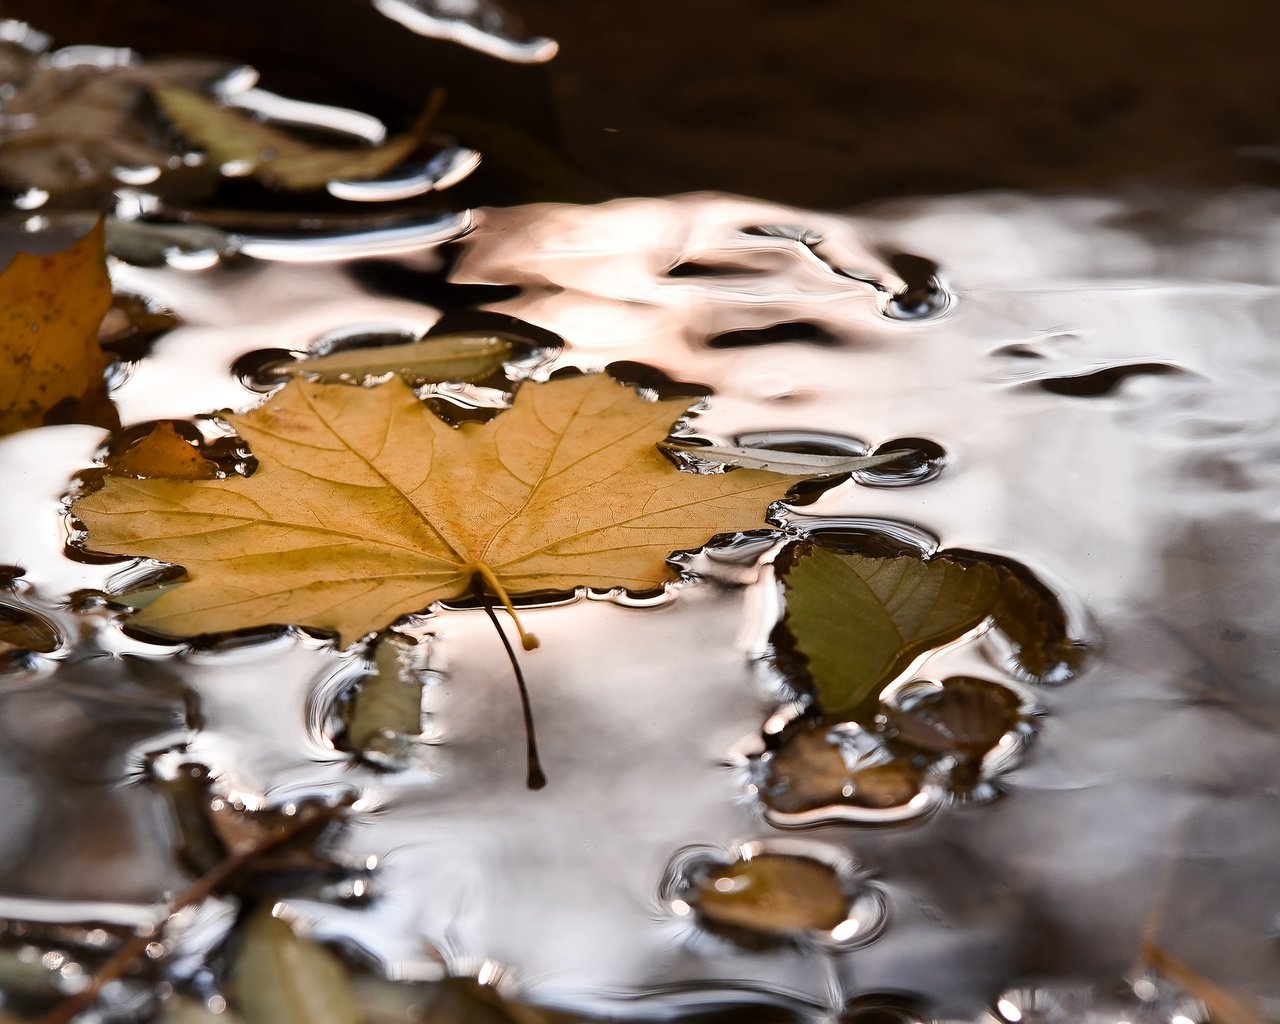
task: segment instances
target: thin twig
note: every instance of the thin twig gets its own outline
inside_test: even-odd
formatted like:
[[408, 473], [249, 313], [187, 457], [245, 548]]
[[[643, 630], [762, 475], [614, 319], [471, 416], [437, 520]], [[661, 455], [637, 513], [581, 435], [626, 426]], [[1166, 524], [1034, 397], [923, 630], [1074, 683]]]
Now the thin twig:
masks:
[[528, 788], [534, 790], [543, 788], [547, 782], [538, 754], [534, 722], [527, 685], [513, 646], [503, 630], [494, 610], [492, 600], [488, 593], [482, 591], [480, 595], [485, 611], [498, 634], [505, 649], [514, 672], [521, 699], [526, 739], [527, 767], [526, 779]]

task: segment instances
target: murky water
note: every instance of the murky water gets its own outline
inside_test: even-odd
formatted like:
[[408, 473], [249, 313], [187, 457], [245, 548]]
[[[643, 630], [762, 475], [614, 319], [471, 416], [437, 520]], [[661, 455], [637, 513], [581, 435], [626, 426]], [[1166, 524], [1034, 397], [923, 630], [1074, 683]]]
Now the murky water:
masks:
[[[993, 770], [988, 800], [937, 797], [899, 822], [835, 820], [787, 833], [767, 821], [745, 761], [792, 694], [768, 657], [781, 597], [771, 564], [780, 536], [733, 539], [684, 560], [686, 577], [655, 601], [594, 594], [524, 612], [543, 648], [523, 656], [549, 786], [526, 788], [522, 712], [504, 653], [480, 609], [439, 608], [404, 625], [424, 688], [425, 732], [394, 772], [358, 761], [336, 746], [338, 704], [365, 670], [361, 655], [296, 631], [197, 648], [138, 640], [100, 599], [151, 567], [68, 557], [64, 500], [75, 474], [93, 465], [108, 435], [88, 426], [45, 427], [0, 439], [0, 562], [23, 570], [5, 604], [47, 617], [67, 642], [11, 665], [0, 679], [0, 916], [14, 923], [131, 926], [156, 919], [188, 876], [172, 854], [177, 829], [157, 781], [186, 763], [206, 765], [219, 794], [253, 808], [339, 795], [356, 799], [338, 859], [372, 868], [366, 899], [294, 899], [292, 918], [399, 979], [499, 975], [523, 1000], [588, 1014], [667, 1017], [718, 1004], [767, 1003], [817, 1017], [869, 993], [898, 992], [954, 1020], [1191, 1020], [1179, 1001], [1116, 995], [1147, 935], [1206, 979], [1256, 997], [1280, 1016], [1280, 906], [1276, 651], [1280, 422], [1272, 384], [1280, 374], [1280, 200], [1266, 192], [1047, 199], [998, 195], [906, 202], [835, 216], [717, 195], [481, 210], [363, 232], [243, 235], [235, 259], [177, 253], [159, 266], [113, 262], [113, 285], [173, 311], [182, 321], [122, 374], [113, 395], [124, 427], [257, 405], [245, 374], [265, 350], [310, 350], [347, 335], [419, 335], [440, 324], [501, 323], [542, 347], [517, 369], [538, 378], [567, 366], [663, 389], [673, 380], [710, 390], [687, 429], [715, 443], [806, 440], [853, 452], [915, 446], [934, 457], [911, 475], [866, 471], [779, 515], [788, 536], [841, 529], [877, 532], [926, 550], [960, 549], [1017, 561], [1057, 593], [1089, 655], [1075, 679], [1044, 686], [1011, 676], [998, 639], [979, 633], [917, 662], [901, 681], [969, 673], [1006, 681], [1024, 702], [1027, 741]], [[837, 865], [857, 897], [842, 942], [799, 942], [751, 950], [700, 927], [681, 901], [686, 865], [755, 844]], [[174, 977], [189, 977], [231, 924], [231, 907], [213, 903], [175, 929]], [[387, 186], [399, 198], [459, 172], [471, 157], [464, 148]], [[464, 388], [452, 402], [489, 405], [501, 397]], [[1045, 997], [1009, 993], [1024, 985], [1060, 986]]]

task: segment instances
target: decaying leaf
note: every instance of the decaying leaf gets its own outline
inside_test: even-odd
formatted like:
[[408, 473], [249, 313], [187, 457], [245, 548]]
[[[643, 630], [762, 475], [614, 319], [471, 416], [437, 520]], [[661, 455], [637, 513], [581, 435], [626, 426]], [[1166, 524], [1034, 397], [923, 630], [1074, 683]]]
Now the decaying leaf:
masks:
[[910, 556], [879, 558], [809, 547], [794, 556], [786, 570], [787, 608], [785, 623], [807, 663], [817, 701], [829, 716], [847, 716], [863, 710], [876, 699], [879, 689], [921, 653], [957, 638], [987, 619], [999, 592], [996, 573], [986, 565], [964, 565], [940, 557], [928, 561]]
[[849, 899], [835, 870], [826, 864], [804, 857], [775, 854], [762, 854], [712, 870], [699, 886], [693, 901], [700, 918], [711, 926], [781, 937], [809, 930], [831, 930], [845, 920], [849, 907]]
[[155, 168], [157, 173], [179, 159], [144, 115], [149, 103], [149, 88], [161, 83], [200, 89], [226, 74], [230, 66], [216, 61], [188, 60], [125, 63], [108, 67], [86, 62], [31, 59], [3, 104], [3, 126], [0, 130], [0, 183], [15, 191], [35, 188], [52, 194], [71, 193], [107, 194], [134, 170]]
[[279, 189], [301, 191], [323, 187], [328, 182], [339, 179], [361, 180], [375, 178], [394, 168], [423, 143], [437, 105], [433, 100], [410, 130], [380, 145], [340, 149], [319, 147], [216, 102], [199, 93], [176, 86], [160, 86], [153, 92], [163, 112], [182, 135], [205, 151], [211, 161], [219, 166], [240, 165], [265, 184]]
[[421, 708], [423, 688], [422, 680], [405, 662], [407, 645], [385, 633], [377, 642], [374, 658], [373, 672], [362, 680], [352, 701], [350, 718], [346, 732], [346, 742], [357, 751], [382, 757], [392, 754], [404, 743], [404, 737], [420, 734], [422, 726]]
[[250, 917], [241, 934], [241, 946], [233, 967], [232, 982], [233, 1004], [248, 1024], [362, 1024], [365, 1018], [355, 1002], [345, 968], [339, 959], [323, 946], [297, 935], [288, 923], [272, 915], [270, 905], [264, 904]]
[[1016, 659], [1028, 673], [1041, 676], [1062, 666], [1074, 667], [1079, 653], [1068, 635], [1062, 610], [1051, 596], [1027, 584], [1003, 564], [940, 554], [927, 559], [917, 556], [878, 557], [853, 553], [836, 553], [814, 545], [804, 545], [790, 556], [782, 574], [788, 591], [785, 624], [805, 665], [819, 705], [831, 717], [855, 718], [873, 712], [878, 691], [919, 655], [955, 639], [989, 619], [1014, 643]]
[[785, 496], [790, 481], [756, 470], [702, 476], [677, 470], [655, 447], [688, 400], [648, 401], [601, 374], [522, 385], [511, 408], [487, 423], [448, 427], [397, 378], [372, 389], [292, 381], [263, 407], [229, 420], [260, 460], [252, 477], [210, 481], [130, 480], [115, 478], [74, 506], [93, 550], [154, 557], [184, 566], [191, 579], [143, 610], [136, 622], [167, 634], [186, 635], [290, 622], [329, 630], [349, 641], [434, 602], [464, 596], [477, 581], [509, 604], [509, 594], [593, 587], [658, 588], [673, 577], [666, 558], [672, 551], [699, 547], [715, 534], [761, 527], [768, 504]]
[[157, 424], [155, 428], [138, 442], [108, 463], [108, 472], [116, 475], [139, 478], [164, 478], [182, 480], [211, 480], [217, 477], [217, 468], [212, 462], [200, 455], [196, 448], [178, 435], [172, 424], [166, 421]]
[[280, 372], [291, 376], [304, 377], [324, 383], [338, 383], [397, 373], [411, 383], [456, 381], [463, 382], [479, 381], [494, 374], [512, 357], [513, 345], [504, 339], [484, 334], [458, 334], [437, 336], [406, 344], [350, 349], [312, 357], [283, 366]]
[[60, 414], [60, 421], [77, 421], [76, 412], [100, 412], [107, 403], [103, 373], [108, 361], [98, 342], [98, 327], [111, 303], [111, 285], [107, 274], [103, 229], [100, 221], [85, 237], [66, 250], [43, 257], [21, 252], [0, 275], [0, 435], [45, 424], [52, 411]]
[[43, 618], [25, 610], [0, 604], [0, 665], [7, 655], [25, 652], [50, 652], [56, 649], [60, 642], [60, 637], [54, 626]]
[[792, 729], [767, 761], [767, 778], [761, 789], [761, 799], [769, 808], [787, 814], [801, 813], [824, 807], [848, 805], [882, 809], [906, 804], [919, 793], [924, 777], [922, 769], [907, 759], [895, 759], [885, 763], [849, 768], [838, 747], [829, 739], [825, 725], [817, 724]]

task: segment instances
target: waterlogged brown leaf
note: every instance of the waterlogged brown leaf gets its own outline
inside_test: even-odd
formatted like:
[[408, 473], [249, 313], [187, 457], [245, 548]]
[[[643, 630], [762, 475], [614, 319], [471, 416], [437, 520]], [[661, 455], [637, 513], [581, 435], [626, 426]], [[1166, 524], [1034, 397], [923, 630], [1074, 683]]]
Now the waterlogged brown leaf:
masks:
[[1083, 650], [1074, 643], [1067, 630], [1064, 611], [1056, 599], [1041, 587], [1029, 584], [1004, 565], [995, 565], [1000, 577], [1000, 592], [992, 613], [996, 625], [1014, 645], [1016, 658], [1021, 666], [1034, 677], [1046, 677], [1062, 671], [1074, 671], [1079, 664]]
[[56, 649], [60, 641], [59, 634], [52, 624], [31, 612], [0, 604], [0, 665], [6, 655], [24, 652], [36, 652], [47, 653]]
[[693, 901], [700, 918], [710, 926], [780, 937], [810, 930], [831, 930], [846, 919], [849, 899], [835, 870], [827, 865], [805, 857], [775, 854], [762, 854], [711, 870], [699, 886]]
[[767, 779], [760, 796], [771, 809], [788, 814], [801, 813], [825, 807], [847, 805], [882, 809], [904, 805], [917, 795], [923, 782], [923, 770], [908, 760], [896, 759], [885, 763], [850, 769], [839, 749], [829, 738], [827, 728], [821, 724], [794, 729], [786, 735], [767, 763]]
[[941, 558], [926, 560], [908, 555], [886, 558], [832, 552], [814, 545], [797, 552], [786, 569], [787, 609], [785, 624], [806, 662], [818, 703], [829, 716], [851, 716], [866, 711], [882, 687], [920, 654], [957, 638], [987, 619], [997, 598], [999, 580], [993, 568], [982, 564], [966, 565]]
[[405, 662], [408, 644], [384, 634], [377, 642], [374, 658], [374, 672], [361, 681], [352, 703], [350, 720], [347, 727], [347, 743], [358, 752], [385, 756], [394, 753], [406, 737], [421, 733], [422, 681]]
[[103, 67], [88, 63], [31, 62], [4, 106], [4, 127], [0, 131], [0, 183], [14, 190], [36, 188], [52, 194], [69, 192], [107, 194], [120, 183], [120, 170], [166, 167], [177, 158], [165, 140], [149, 124], [145, 115], [150, 89], [160, 83], [199, 88], [226, 74], [231, 65], [202, 60], [174, 60]]
[[111, 303], [111, 288], [106, 268], [103, 227], [100, 221], [83, 239], [63, 251], [43, 257], [21, 252], [0, 275], [0, 435], [45, 424], [52, 413], [62, 422], [81, 421], [80, 413], [96, 414], [82, 420], [107, 425], [98, 414], [111, 409], [102, 375], [108, 361], [99, 344], [98, 328]]
[[297, 935], [286, 922], [272, 915], [270, 905], [264, 904], [248, 920], [241, 935], [241, 946], [232, 969], [232, 1003], [248, 1024], [362, 1024], [364, 1017], [355, 1001], [345, 967], [337, 957], [323, 946]]
[[129, 480], [114, 477], [75, 506], [93, 550], [151, 557], [184, 566], [191, 578], [137, 615], [138, 624], [169, 634], [186, 635], [281, 623], [320, 627], [351, 640], [438, 601], [465, 596], [477, 581], [498, 596], [581, 587], [655, 589], [673, 577], [667, 558], [672, 551], [699, 548], [714, 534], [759, 528], [769, 504], [785, 495], [791, 481], [758, 470], [706, 476], [678, 471], [655, 447], [690, 400], [649, 401], [601, 374], [522, 385], [511, 409], [486, 422], [447, 426], [397, 378], [372, 389], [291, 381], [263, 407], [229, 419], [260, 461], [252, 477], [209, 481]]
[[116, 475], [140, 478], [165, 478], [183, 480], [211, 480], [216, 478], [217, 470], [214, 464], [200, 455], [196, 448], [181, 437], [170, 422], [160, 422], [152, 431], [123, 453], [108, 462], [108, 472]]
[[932, 754], [952, 754], [968, 760], [979, 760], [1021, 721], [1021, 701], [1017, 694], [999, 683], [970, 677], [951, 677], [934, 689], [899, 706], [884, 709], [887, 726], [896, 739]]
[[239, 164], [263, 183], [279, 189], [297, 191], [316, 189], [336, 179], [364, 180], [379, 177], [396, 166], [423, 143], [437, 104], [430, 103], [411, 130], [377, 146], [336, 149], [317, 146], [233, 109], [225, 107], [199, 93], [176, 86], [160, 86], [153, 92], [163, 112], [181, 134], [204, 150], [215, 165]]
[[306, 377], [324, 383], [338, 383], [348, 380], [356, 381], [395, 372], [412, 383], [436, 383], [448, 381], [471, 382], [482, 380], [498, 371], [512, 357], [513, 347], [506, 339], [479, 334], [438, 335], [407, 344], [381, 346], [344, 350], [309, 358], [283, 367], [281, 372], [290, 376]]

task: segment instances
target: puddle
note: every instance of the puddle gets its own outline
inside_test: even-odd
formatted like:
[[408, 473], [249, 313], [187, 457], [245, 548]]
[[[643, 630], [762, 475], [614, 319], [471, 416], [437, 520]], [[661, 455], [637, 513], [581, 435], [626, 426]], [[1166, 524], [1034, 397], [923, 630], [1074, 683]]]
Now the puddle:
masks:
[[[244, 232], [204, 260], [113, 260], [113, 283], [178, 317], [121, 375], [112, 395], [123, 427], [256, 407], [269, 383], [252, 369], [349, 338], [411, 339], [473, 321], [524, 340], [509, 380], [597, 370], [695, 404], [676, 434], [711, 444], [857, 456], [908, 449], [911, 460], [845, 474], [777, 509], [772, 526], [679, 558], [683, 578], [658, 595], [597, 592], [520, 608], [542, 647], [522, 655], [547, 787], [527, 788], [524, 713], [502, 648], [479, 607], [439, 607], [403, 622], [405, 667], [422, 682], [422, 731], [379, 762], [343, 750], [341, 705], [368, 670], [364, 652], [287, 628], [191, 646], [131, 634], [108, 595], [156, 567], [69, 556], [64, 499], [108, 437], [96, 427], [45, 427], [0, 439], [0, 562], [22, 570], [0, 595], [5, 622], [37, 622], [44, 646], [0, 663], [0, 779], [8, 821], [0, 842], [0, 916], [25, 928], [89, 922], [120, 929], [151, 921], [190, 878], [173, 855], [177, 825], [156, 778], [198, 764], [220, 797], [250, 811], [319, 799], [353, 802], [332, 856], [368, 873], [358, 900], [315, 891], [286, 901], [290, 921], [398, 980], [497, 975], [518, 999], [583, 1015], [663, 1018], [746, 1002], [811, 1018], [851, 1006], [847, 1020], [917, 1020], [884, 992], [943, 1020], [1197, 1020], [1203, 1003], [1134, 976], [1144, 937], [1213, 982], [1280, 1008], [1276, 694], [1277, 412], [1280, 210], [1273, 194], [1241, 191], [1227, 200], [1180, 195], [1155, 231], [1144, 198], [1038, 198], [992, 195], [899, 202], [834, 216], [716, 194], [476, 210], [360, 229]], [[785, 540], [852, 537], [876, 554], [959, 552], [1016, 566], [1061, 603], [1070, 634], [1086, 647], [1079, 671], [1034, 678], [1016, 667], [1008, 638], [980, 626], [919, 655], [884, 689], [877, 721], [796, 725], [807, 705], [773, 655], [784, 599], [772, 564]], [[828, 894], [822, 907], [781, 908], [764, 943], [741, 942], [742, 906], [731, 899], [753, 857], [767, 881], [784, 861]], [[456, 146], [384, 180], [330, 189], [351, 203], [397, 200], [446, 187], [474, 167], [474, 152]], [[173, 978], [188, 982], [233, 921], [226, 903], [203, 908], [173, 934]], [[424, 392], [458, 416], [504, 406], [502, 389], [487, 384]], [[820, 763], [833, 774], [820, 793], [761, 797], [781, 776]], [[387, 14], [424, 33], [462, 31], [431, 6], [387, 1]], [[485, 44], [519, 60], [545, 60], [553, 43], [494, 34]], [[318, 116], [256, 89], [239, 100], [280, 117]], [[775, 738], [800, 730], [807, 745], [766, 767]], [[351, 112], [344, 130], [374, 138], [379, 127]], [[206, 441], [227, 432], [204, 419]]]

